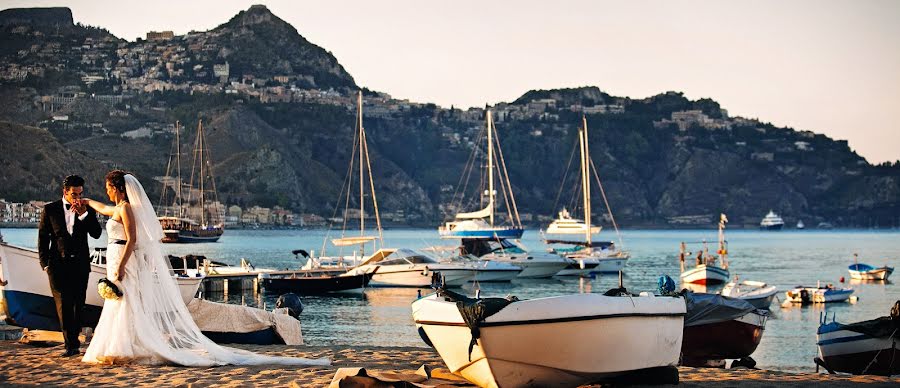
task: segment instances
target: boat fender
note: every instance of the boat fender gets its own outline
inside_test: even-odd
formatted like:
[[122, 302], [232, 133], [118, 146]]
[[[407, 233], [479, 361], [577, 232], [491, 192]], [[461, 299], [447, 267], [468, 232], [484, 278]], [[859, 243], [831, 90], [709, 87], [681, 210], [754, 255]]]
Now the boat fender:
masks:
[[299, 317], [303, 310], [303, 305], [299, 296], [293, 293], [289, 293], [279, 296], [274, 307], [278, 308], [288, 308], [288, 314], [295, 318], [299, 320]]

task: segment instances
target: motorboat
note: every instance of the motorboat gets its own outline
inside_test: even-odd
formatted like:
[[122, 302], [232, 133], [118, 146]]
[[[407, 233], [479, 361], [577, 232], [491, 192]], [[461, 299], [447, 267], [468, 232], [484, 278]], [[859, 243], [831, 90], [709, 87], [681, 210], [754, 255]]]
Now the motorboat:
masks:
[[423, 341], [435, 348], [451, 372], [461, 376], [481, 387], [573, 387], [651, 368], [670, 367], [677, 365], [681, 349], [685, 304], [682, 297], [663, 297], [645, 293], [637, 296], [607, 293], [614, 296], [593, 293], [565, 295], [526, 300], [512, 298], [470, 298], [444, 290], [419, 299], [412, 303], [412, 315]]
[[423, 253], [409, 249], [388, 249], [384, 248], [377, 251], [357, 266], [347, 272], [348, 276], [365, 273], [374, 273], [370, 282], [371, 286], [427, 287], [431, 287], [433, 274], [438, 272], [446, 286], [458, 287], [473, 279], [474, 271], [464, 265], [455, 263], [441, 263], [435, 259]]
[[805, 225], [802, 220], [799, 220], [796, 225], [796, 229], [800, 230], [805, 229]]
[[764, 309], [768, 310], [778, 291], [776, 286], [770, 285], [763, 282], [748, 280], [738, 281], [736, 278], [735, 281], [730, 282], [725, 285], [721, 292], [723, 296], [745, 300], [754, 306], [759, 309]]
[[682, 365], [691, 366], [703, 366], [710, 360], [741, 359], [748, 358], [756, 349], [761, 340], [768, 317], [768, 311], [758, 308], [745, 300], [714, 294], [686, 292], [684, 296], [687, 308], [684, 324], [684, 336], [682, 344]]
[[266, 293], [281, 294], [290, 292], [302, 295], [322, 294], [334, 292], [346, 292], [361, 291], [368, 286], [377, 269], [375, 266], [370, 272], [344, 273], [339, 274], [312, 270], [290, 271], [280, 271], [266, 272], [258, 274], [259, 285]]
[[522, 271], [522, 267], [513, 264], [496, 261], [487, 260], [478, 258], [472, 255], [466, 255], [462, 256], [457, 256], [443, 259], [439, 259], [439, 262], [444, 263], [462, 264], [472, 272], [471, 282], [508, 282], [516, 278]]
[[547, 252], [529, 251], [524, 245], [517, 241], [508, 239], [461, 239], [461, 249], [464, 254], [470, 254], [484, 260], [520, 266], [523, 270], [518, 274], [517, 278], [550, 278], [571, 264], [572, 260]]
[[888, 278], [892, 273], [894, 269], [893, 267], [883, 266], [877, 268], [867, 264], [858, 263], [858, 255], [854, 253], [854, 264], [850, 265], [848, 268], [851, 279], [866, 280], [888, 280]]
[[791, 290], [786, 291], [787, 302], [795, 303], [806, 304], [815, 303], [843, 302], [848, 300], [854, 291], [852, 288], [838, 288], [830, 284], [824, 286], [818, 285], [814, 287], [806, 286], [798, 286]]
[[582, 220], [573, 218], [567, 209], [563, 208], [558, 214], [558, 218], [551, 222], [546, 231], [547, 234], [584, 234], [588, 233], [592, 234], [596, 234], [600, 232], [602, 228], [601, 226], [588, 225]]
[[680, 277], [682, 282], [688, 284], [711, 285], [716, 285], [726, 283], [730, 277], [727, 257], [728, 253], [727, 244], [724, 233], [725, 225], [728, 221], [725, 214], [721, 214], [718, 229], [718, 249], [715, 255], [710, 255], [707, 242], [703, 241], [703, 248], [697, 253], [695, 266], [692, 268], [687, 267], [686, 262], [691, 253], [687, 251], [686, 243], [682, 242], [680, 246], [679, 260], [681, 269]]
[[820, 315], [820, 324], [817, 330], [817, 340], [818, 354], [815, 362], [818, 366], [822, 366], [831, 373], [839, 372], [850, 373], [856, 375], [866, 374], [887, 376], [900, 374], [900, 349], [897, 345], [900, 340], [900, 301], [896, 301], [889, 315], [871, 320], [847, 324], [836, 322], [833, 315], [830, 323], [827, 319], [827, 315]]
[[[32, 329], [60, 331], [59, 320], [46, 273], [42, 271], [37, 250], [0, 243], [0, 273], [6, 284], [0, 283], [0, 289], [6, 302], [7, 309], [6, 316], [15, 325]], [[93, 327], [97, 324], [104, 301], [97, 291], [98, 280], [107, 276], [105, 262], [99, 261], [99, 255], [94, 255], [90, 270], [82, 319], [84, 326]], [[194, 298], [205, 276], [199, 273], [194, 276], [181, 276], [173, 273], [178, 285], [181, 297], [186, 304]]]
[[770, 210], [760, 223], [760, 230], [781, 230], [784, 225], [783, 219], [771, 210]]

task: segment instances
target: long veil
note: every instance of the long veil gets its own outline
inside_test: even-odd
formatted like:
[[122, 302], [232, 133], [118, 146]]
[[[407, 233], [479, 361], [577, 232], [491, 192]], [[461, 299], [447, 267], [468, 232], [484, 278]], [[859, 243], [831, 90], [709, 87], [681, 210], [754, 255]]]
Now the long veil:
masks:
[[313, 359], [267, 356], [237, 349], [220, 346], [204, 336], [190, 314], [182, 298], [176, 281], [172, 274], [170, 264], [163, 254], [160, 240], [164, 235], [153, 208], [140, 182], [133, 175], [125, 175], [126, 191], [132, 209], [136, 233], [136, 247], [128, 267], [127, 276], [138, 285], [140, 296], [129, 298], [129, 305], [133, 312], [134, 322], [140, 344], [161, 359], [152, 361], [192, 366], [282, 364], [283, 365], [330, 365], [328, 358]]

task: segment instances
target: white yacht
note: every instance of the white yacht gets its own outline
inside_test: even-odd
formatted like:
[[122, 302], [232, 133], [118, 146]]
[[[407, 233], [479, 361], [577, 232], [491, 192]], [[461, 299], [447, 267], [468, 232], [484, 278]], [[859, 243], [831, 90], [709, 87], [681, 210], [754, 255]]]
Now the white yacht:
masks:
[[547, 252], [538, 252], [530, 251], [519, 242], [507, 239], [462, 239], [462, 249], [464, 254], [470, 254], [485, 260], [516, 265], [522, 268], [517, 278], [550, 278], [574, 262], [572, 260]]
[[770, 210], [760, 223], [760, 230], [781, 230], [784, 225], [783, 219], [771, 210]]
[[380, 249], [367, 259], [346, 273], [353, 275], [354, 274], [375, 272], [368, 285], [372, 286], [423, 287], [429, 287], [432, 283], [432, 276], [437, 272], [444, 279], [445, 285], [459, 287], [474, 278], [474, 271], [464, 265], [455, 263], [440, 263], [436, 260], [422, 253], [409, 249]]

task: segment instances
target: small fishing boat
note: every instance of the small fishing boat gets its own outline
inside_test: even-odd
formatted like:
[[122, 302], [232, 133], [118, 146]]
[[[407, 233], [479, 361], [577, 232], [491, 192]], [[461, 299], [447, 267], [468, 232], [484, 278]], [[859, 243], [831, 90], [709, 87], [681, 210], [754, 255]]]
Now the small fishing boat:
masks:
[[[59, 320], [46, 273], [41, 268], [37, 250], [0, 243], [0, 274], [5, 283], [0, 285], [0, 289], [6, 302], [7, 311], [5, 315], [17, 326], [33, 329], [60, 331]], [[84, 326], [93, 328], [97, 324], [104, 301], [97, 291], [98, 280], [106, 277], [105, 262], [98, 261], [100, 256], [94, 254], [94, 260], [91, 264], [82, 319]], [[193, 299], [204, 277], [201, 273], [191, 277], [172, 274], [176, 279], [182, 299], [187, 304]]]
[[787, 302], [805, 304], [816, 303], [842, 302], [849, 299], [854, 290], [851, 288], [836, 288], [831, 284], [823, 286], [817, 285], [816, 287], [802, 286], [798, 286], [791, 290], [786, 291]]
[[686, 268], [686, 264], [687, 258], [692, 255], [687, 250], [685, 241], [680, 244], [679, 260], [681, 269], [680, 279], [684, 283], [706, 285], [716, 285], [726, 283], [730, 276], [728, 269], [728, 262], [727, 257], [728, 253], [727, 244], [724, 233], [725, 225], [728, 221], [725, 214], [721, 214], [718, 226], [718, 250], [715, 256], [709, 254], [708, 245], [704, 240], [702, 249], [697, 255], [696, 260], [696, 264], [694, 268]]
[[644, 293], [640, 296], [608, 296], [601, 294], [576, 294], [525, 300], [513, 298], [470, 298], [444, 290], [412, 302], [413, 319], [424, 341], [435, 348], [451, 372], [460, 375], [479, 387], [572, 387], [650, 368], [671, 367], [677, 365], [681, 348], [685, 303], [681, 297], [660, 297]]
[[682, 365], [691, 366], [701, 366], [710, 360], [741, 359], [749, 357], [756, 349], [760, 342], [768, 316], [768, 312], [758, 308], [745, 300], [726, 297], [721, 295], [687, 292], [684, 296], [687, 308], [684, 325], [684, 336], [682, 346]]
[[850, 265], [848, 268], [851, 279], [868, 280], [888, 280], [888, 278], [892, 273], [894, 269], [893, 267], [884, 266], [877, 268], [867, 264], [858, 263], [858, 255], [854, 253], [854, 264]]
[[723, 296], [745, 300], [757, 308], [768, 310], [778, 291], [776, 286], [769, 285], [763, 282], [747, 280], [738, 282], [736, 278], [735, 281], [726, 284], [721, 292]]
[[820, 325], [817, 331], [818, 356], [815, 361], [818, 366], [822, 366], [831, 373], [840, 372], [855, 374], [861, 374], [882, 375], [886, 376], [900, 374], [900, 319], [900, 300], [894, 304], [889, 316], [882, 317], [871, 320], [848, 324], [842, 324], [835, 321], [827, 322], [827, 315], [820, 318]]

